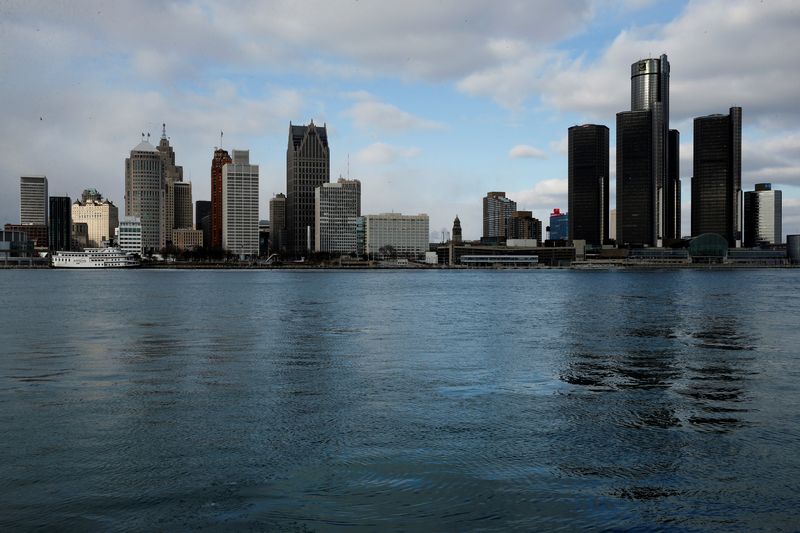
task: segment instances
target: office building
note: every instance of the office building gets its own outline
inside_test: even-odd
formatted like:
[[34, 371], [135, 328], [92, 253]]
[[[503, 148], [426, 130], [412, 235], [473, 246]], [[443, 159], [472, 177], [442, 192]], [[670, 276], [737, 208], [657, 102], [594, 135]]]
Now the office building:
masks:
[[741, 129], [742, 111], [740, 107], [731, 107], [728, 115], [719, 114], [694, 118], [694, 154], [693, 163], [694, 173], [691, 184], [692, 193], [691, 216], [692, 236], [698, 236], [705, 233], [715, 233], [724, 237], [732, 248], [741, 246], [742, 234], [741, 145]]
[[269, 253], [269, 248], [271, 225], [269, 220], [259, 220], [259, 257], [268, 257]]
[[203, 246], [203, 234], [202, 230], [197, 230], [189, 228], [180, 228], [178, 229], [173, 229], [171, 239], [174, 247], [180, 250], [194, 250]]
[[20, 232], [26, 234], [28, 240], [32, 242], [34, 248], [38, 251], [47, 251], [49, 247], [49, 231], [48, 226], [40, 224], [5, 224], [3, 229], [7, 232]]
[[287, 244], [287, 231], [286, 208], [286, 197], [283, 193], [279, 193], [269, 201], [269, 212], [271, 228], [270, 243], [270, 250], [274, 253], [280, 253], [285, 251]]
[[[677, 130], [669, 130], [669, 77], [670, 67], [666, 54], [657, 59], [646, 59], [635, 62], [631, 67], [631, 111], [617, 113], [617, 242], [622, 245], [661, 246], [680, 237], [680, 184], [677, 154], [670, 154], [670, 147], [677, 149], [679, 139]], [[570, 216], [574, 214], [570, 206]]]
[[356, 219], [361, 216], [361, 184], [359, 180], [350, 180], [341, 178], [335, 183], [325, 183], [315, 189], [315, 251], [320, 252], [345, 255], [357, 252], [356, 225]]
[[125, 159], [125, 216], [139, 218], [141, 225], [141, 245], [145, 252], [161, 250], [166, 244], [165, 222], [162, 217], [165, 201], [162, 183], [162, 168], [163, 160], [160, 152], [151, 144], [143, 138], [142, 142], [131, 150], [130, 157]]
[[318, 127], [312, 122], [308, 125], [295, 126], [290, 123], [287, 152], [286, 213], [288, 241], [288, 249], [296, 256], [306, 255], [316, 243], [315, 230], [315, 189], [329, 182], [330, 168], [330, 158], [326, 126]]
[[50, 250], [57, 251], [70, 251], [72, 238], [71, 199], [67, 196], [49, 197], [49, 234], [48, 243]]
[[422, 260], [429, 249], [429, 218], [427, 214], [413, 215], [404, 215], [397, 213], [384, 213], [363, 216], [364, 234], [364, 253], [373, 258], [392, 258], [396, 257]]
[[210, 247], [211, 240], [211, 201], [203, 200], [199, 200], [195, 202], [195, 229], [199, 229], [203, 231], [203, 246], [207, 248]]
[[561, 237], [560, 231], [555, 232], [558, 238], [553, 236], [553, 226], [551, 214], [551, 240], [585, 240], [587, 244], [600, 246], [608, 240], [609, 185], [609, 130], [605, 125], [585, 124], [585, 125], [569, 127], [568, 133], [568, 236]]
[[192, 186], [190, 182], [177, 181], [173, 185], [173, 198], [174, 204], [173, 229], [193, 229], [192, 193]]
[[782, 228], [782, 191], [772, 189], [771, 183], [756, 183], [754, 191], [748, 191], [744, 193], [744, 245], [749, 248], [766, 244], [779, 244], [783, 243]]
[[541, 221], [533, 217], [531, 211], [514, 211], [509, 218], [506, 233], [507, 240], [534, 240], [538, 243], [542, 243], [542, 225]]
[[456, 216], [453, 223], [452, 232], [452, 240], [453, 244], [457, 245], [461, 245], [463, 243], [462, 230], [460, 220], [458, 216]]
[[257, 256], [259, 252], [259, 236], [258, 232], [259, 218], [259, 209], [258, 205], [259, 197], [259, 166], [250, 164], [248, 150], [233, 150], [232, 161], [222, 166], [222, 248], [241, 257]]
[[506, 231], [511, 214], [516, 211], [517, 207], [516, 203], [505, 196], [505, 192], [488, 192], [483, 199], [483, 240], [498, 242], [506, 239]]
[[142, 256], [144, 251], [143, 248], [143, 229], [140, 217], [133, 217], [125, 216], [119, 221], [119, 225], [115, 232], [117, 243], [120, 249], [128, 253], [136, 254]]
[[48, 222], [48, 212], [49, 208], [48, 199], [48, 182], [46, 176], [22, 176], [20, 179], [20, 225], [39, 225], [47, 226]]
[[89, 246], [88, 231], [88, 224], [84, 222], [74, 222], [73, 220], [71, 234], [71, 251], [82, 251]]
[[101, 247], [103, 242], [111, 239], [119, 222], [118, 208], [109, 199], [104, 199], [99, 193], [84, 200], [77, 200], [72, 204], [71, 211], [72, 223], [86, 223], [88, 228], [88, 240], [87, 247]]
[[565, 241], [569, 239], [569, 217], [567, 213], [562, 213], [559, 208], [554, 208], [549, 218], [549, 225], [548, 229], [549, 233], [549, 240], [563, 240]]
[[216, 148], [213, 155], [211, 167], [211, 248], [222, 248], [223, 208], [222, 170], [224, 165], [232, 161], [228, 152], [221, 148]]
[[[188, 183], [189, 208], [188, 226], [180, 226], [176, 224], [176, 188], [177, 184], [183, 181], [183, 168], [175, 164], [175, 153], [169, 142], [166, 132], [165, 124], [162, 124], [162, 133], [159, 143], [156, 148], [161, 159], [163, 198], [163, 204], [160, 216], [164, 229], [164, 242], [171, 241], [173, 229], [181, 227], [191, 227], [191, 185]], [[186, 188], [184, 188], [181, 200], [183, 203], [180, 207], [181, 223], [185, 225], [187, 220], [185, 216]]]

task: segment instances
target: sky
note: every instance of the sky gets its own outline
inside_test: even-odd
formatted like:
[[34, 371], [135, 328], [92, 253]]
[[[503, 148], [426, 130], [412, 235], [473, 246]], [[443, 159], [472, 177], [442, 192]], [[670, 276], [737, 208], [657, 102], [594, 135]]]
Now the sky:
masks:
[[210, 164], [214, 148], [249, 149], [251, 163], [260, 165], [260, 215], [267, 220], [269, 198], [285, 189], [285, 158], [289, 124], [327, 124], [331, 157], [331, 180], [348, 176], [362, 181], [362, 213], [428, 213], [432, 233], [450, 229], [457, 214], [466, 240], [481, 237], [482, 199], [488, 191], [501, 191], [546, 224], [552, 208], [567, 208], [567, 128], [582, 123], [606, 124], [611, 130], [611, 204], [615, 204], [615, 113], [630, 109], [630, 65], [639, 59], [667, 54], [671, 65], [670, 126], [681, 131], [682, 234], [690, 233], [693, 118], [743, 107], [743, 190], [764, 181], [783, 191], [783, 234], [800, 234], [800, 2], [792, 0], [706, 0], [681, 2], [587, 0], [529, 1], [427, 0], [179, 1], [2, 0], [0, 8], [0, 222], [19, 222], [19, 176], [47, 175], [50, 194], [78, 197], [83, 189], [96, 188], [124, 211], [124, 161], [145, 131], [156, 144], [163, 124], [196, 200], [210, 200]]

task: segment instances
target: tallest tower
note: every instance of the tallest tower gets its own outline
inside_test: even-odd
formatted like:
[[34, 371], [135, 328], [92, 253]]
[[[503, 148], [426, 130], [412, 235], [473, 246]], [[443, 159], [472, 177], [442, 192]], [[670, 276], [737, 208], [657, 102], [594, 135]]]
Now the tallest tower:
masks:
[[669, 89], [670, 65], [665, 54], [659, 57], [640, 60], [631, 65], [631, 111], [619, 113], [617, 117], [617, 133], [618, 241], [622, 244], [660, 246], [680, 237], [680, 185], [677, 153], [679, 142], [678, 131], [669, 129]]

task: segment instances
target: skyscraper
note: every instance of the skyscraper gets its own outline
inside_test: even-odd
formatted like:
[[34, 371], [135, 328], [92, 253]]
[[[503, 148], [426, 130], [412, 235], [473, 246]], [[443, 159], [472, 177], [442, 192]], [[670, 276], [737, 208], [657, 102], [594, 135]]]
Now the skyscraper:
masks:
[[130, 157], [125, 159], [125, 216], [139, 217], [141, 224], [141, 237], [143, 250], [159, 250], [165, 246], [165, 226], [162, 215], [164, 208], [164, 190], [162, 184], [162, 158], [159, 151], [151, 144], [143, 138], [142, 142], [131, 150]]
[[303, 255], [310, 251], [315, 242], [314, 220], [315, 202], [315, 189], [324, 183], [328, 183], [330, 171], [329, 150], [326, 126], [318, 127], [312, 122], [307, 126], [297, 126], [290, 124], [287, 151], [287, 199], [286, 208], [288, 241], [290, 251], [296, 255]]
[[59, 251], [69, 251], [71, 248], [72, 229], [71, 212], [71, 199], [67, 196], [49, 197], [49, 235], [48, 242], [50, 250]]
[[46, 176], [22, 176], [20, 179], [20, 224], [25, 225], [42, 225], [46, 226], [48, 222], [48, 184]]
[[[178, 227], [187, 227], [185, 226], [176, 226], [175, 217], [176, 212], [175, 199], [175, 185], [183, 181], [183, 171], [182, 166], [175, 165], [175, 153], [169, 142], [169, 138], [166, 135], [166, 129], [165, 124], [162, 124], [162, 134], [157, 149], [162, 161], [162, 182], [164, 203], [161, 212], [161, 218], [164, 228], [165, 240], [171, 241], [172, 237], [172, 230]], [[187, 184], [189, 188], [189, 210], [191, 213], [191, 185]], [[189, 214], [189, 224], [191, 224], [191, 214]]]
[[192, 187], [190, 182], [177, 181], [173, 185], [173, 205], [174, 209], [173, 222], [173, 229], [192, 229], [193, 225], [192, 216], [193, 212], [192, 207]]
[[754, 191], [744, 192], [744, 244], [748, 247], [753, 247], [764, 243], [771, 244], [779, 244], [783, 242], [782, 227], [782, 191], [772, 189], [771, 183], [756, 183]]
[[315, 251], [322, 252], [344, 254], [357, 253], [356, 231], [357, 218], [361, 216], [361, 184], [359, 180], [350, 180], [341, 178], [335, 183], [325, 183], [315, 189]]
[[704, 233], [716, 233], [726, 238], [731, 248], [741, 246], [742, 232], [741, 148], [741, 125], [742, 111], [740, 107], [732, 107], [728, 115], [718, 114], [695, 118], [694, 123], [694, 148], [691, 215], [692, 235], [697, 236]]
[[278, 193], [269, 201], [269, 212], [271, 228], [270, 239], [270, 248], [273, 253], [279, 253], [285, 250], [287, 243], [286, 199], [286, 197], [283, 193]]
[[507, 239], [535, 239], [538, 245], [542, 243], [542, 224], [540, 220], [533, 217], [531, 211], [513, 211], [508, 220], [506, 234]]
[[195, 229], [203, 230], [203, 246], [207, 248], [210, 247], [211, 229], [211, 222], [210, 218], [211, 210], [211, 202], [206, 200], [199, 200], [195, 202]]
[[506, 233], [511, 214], [516, 211], [517, 207], [516, 203], [505, 196], [505, 192], [494, 191], [488, 193], [483, 199], [483, 241], [504, 241], [506, 238]]
[[87, 247], [100, 247], [104, 241], [111, 239], [114, 235], [119, 222], [119, 210], [109, 199], [103, 199], [101, 194], [92, 188], [91, 194], [82, 194], [83, 201], [76, 200], [71, 207], [71, 216], [73, 223], [85, 223], [87, 227]]
[[[609, 130], [605, 125], [586, 124], [570, 127], [568, 133], [568, 240], [585, 240], [587, 244], [600, 246], [608, 240], [609, 185]], [[556, 240], [553, 235], [551, 214], [551, 239]]]
[[211, 165], [211, 241], [210, 246], [213, 248], [222, 248], [223, 208], [222, 170], [224, 165], [232, 161], [228, 152], [221, 148], [217, 148], [214, 152]]
[[678, 134], [677, 130], [669, 130], [669, 87], [670, 67], [666, 54], [657, 59], [651, 58], [638, 61], [631, 65], [631, 111], [617, 113], [617, 239], [620, 244], [659, 246], [671, 240], [680, 238], [680, 189], [678, 159], [670, 156], [670, 145], [677, 147]]
[[257, 256], [259, 252], [259, 208], [258, 204], [259, 194], [259, 165], [251, 165], [249, 159], [249, 150], [233, 150], [232, 161], [224, 165], [222, 169], [222, 247], [229, 252], [242, 256]]

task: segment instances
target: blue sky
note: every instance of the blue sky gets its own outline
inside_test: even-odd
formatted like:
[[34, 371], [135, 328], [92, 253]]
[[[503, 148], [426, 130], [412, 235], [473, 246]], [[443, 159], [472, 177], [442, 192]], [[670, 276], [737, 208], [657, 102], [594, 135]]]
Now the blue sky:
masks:
[[47, 174], [51, 193], [78, 196], [83, 188], [96, 187], [123, 209], [124, 160], [144, 130], [158, 136], [164, 121], [186, 179], [192, 180], [194, 200], [210, 198], [210, 157], [223, 129], [225, 148], [251, 149], [251, 161], [261, 166], [261, 218], [268, 218], [267, 202], [274, 193], [285, 191], [285, 153], [289, 121], [326, 123], [329, 129], [332, 179], [348, 173], [362, 181], [362, 212], [429, 213], [433, 232], [449, 227], [458, 213], [466, 239], [481, 236], [481, 199], [489, 190], [501, 190], [544, 221], [553, 207], [566, 208], [566, 135], [569, 125], [591, 122], [611, 127], [612, 192], [614, 188], [614, 113], [629, 109], [629, 65], [640, 58], [668, 53], [671, 64], [671, 126], [681, 131], [684, 235], [689, 233], [692, 118], [743, 106], [743, 186], [748, 191], [756, 181], [769, 181], [784, 191], [784, 233], [800, 233], [800, 75], [795, 68], [800, 50], [800, 3], [789, 1], [720, 1], [672, 2], [579, 0], [553, 2], [405, 1], [209, 2], [138, 2], [5, 2], [0, 5], [0, 100], [2, 104], [0, 178], [0, 222], [18, 222], [18, 176], [25, 174]]

